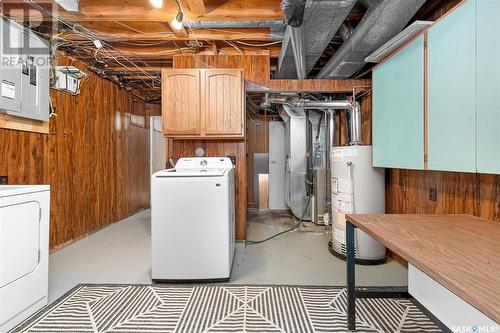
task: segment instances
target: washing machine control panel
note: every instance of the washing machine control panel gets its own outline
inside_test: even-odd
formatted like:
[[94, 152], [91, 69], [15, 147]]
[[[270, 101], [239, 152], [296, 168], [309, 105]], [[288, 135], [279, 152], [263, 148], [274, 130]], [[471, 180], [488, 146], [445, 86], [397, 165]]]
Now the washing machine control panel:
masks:
[[226, 169], [234, 167], [230, 159], [226, 157], [195, 157], [191, 158], [183, 158], [179, 159], [175, 166], [176, 169], [197, 169], [201, 168], [208, 169]]

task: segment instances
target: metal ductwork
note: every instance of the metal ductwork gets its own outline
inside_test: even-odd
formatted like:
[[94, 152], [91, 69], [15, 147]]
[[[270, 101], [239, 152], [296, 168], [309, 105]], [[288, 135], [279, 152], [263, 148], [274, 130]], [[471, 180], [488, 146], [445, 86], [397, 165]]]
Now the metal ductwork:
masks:
[[263, 101], [261, 105], [282, 104], [294, 110], [304, 110], [311, 109], [326, 110], [331, 116], [335, 110], [346, 110], [348, 115], [348, 139], [349, 145], [362, 145], [361, 116], [361, 111], [360, 104], [357, 102], [332, 100], [320, 101], [313, 100], [295, 97], [291, 97], [279, 95], [273, 95], [265, 94]]
[[298, 80], [299, 79], [305, 79], [307, 75], [306, 70], [306, 52], [304, 47], [303, 32], [303, 27], [297, 27], [287, 26], [291, 31], [291, 39], [292, 49], [294, 57], [294, 61]]
[[286, 125], [285, 144], [286, 159], [285, 162], [285, 202], [295, 216], [300, 218], [303, 214], [305, 220], [310, 220], [310, 209], [304, 213], [307, 203], [307, 190], [306, 186], [307, 172], [307, 156], [306, 115], [304, 110], [294, 109], [284, 104], [280, 110], [280, 117], [284, 120]]
[[[298, 79], [304, 79], [306, 76], [306, 55], [304, 45], [304, 39], [302, 26], [304, 17], [305, 0], [281, 0], [281, 8], [285, 16], [285, 21], [287, 25], [286, 35], [289, 39], [287, 45], [291, 45], [293, 57], [293, 61], [295, 65], [295, 71]], [[277, 64], [280, 64], [279, 60]]]
[[349, 78], [358, 72], [365, 64], [364, 59], [370, 54], [402, 30], [426, 0], [381, 0], [377, 1], [368, 1], [369, 7], [363, 18], [351, 35], [329, 61], [320, 72], [317, 77], [319, 79], [334, 78], [342, 79]]
[[344, 22], [339, 28], [338, 32], [340, 36], [344, 42], [348, 40], [351, 37], [352, 33], [352, 28], [346, 24]]
[[[261, 103], [261, 107], [268, 107], [273, 104], [278, 104], [284, 106], [280, 110], [280, 115], [286, 124], [286, 142], [285, 146], [286, 156], [286, 174], [285, 193], [286, 203], [297, 217], [301, 217], [307, 205], [308, 196], [312, 195], [313, 204], [305, 214], [305, 220], [312, 219], [317, 222], [318, 213], [328, 212], [331, 217], [331, 185], [329, 181], [325, 183], [324, 191], [319, 191], [320, 187], [315, 183], [330, 179], [331, 171], [331, 162], [329, 157], [334, 144], [335, 132], [335, 110], [347, 110], [348, 140], [350, 145], [362, 145], [361, 132], [361, 119], [360, 106], [358, 102], [327, 100], [326, 101], [306, 99], [296, 96], [273, 94], [265, 94]], [[313, 123], [317, 129], [321, 124], [323, 118], [326, 146], [324, 167], [315, 169], [315, 163], [309, 163], [313, 152], [311, 135], [308, 131], [309, 126], [308, 122]], [[305, 110], [316, 110], [324, 113], [324, 117], [315, 120], [310, 113], [306, 114]], [[326, 202], [326, 210], [320, 210], [321, 205], [317, 201]], [[308, 188], [311, 184], [315, 184], [313, 193]], [[313, 172], [312, 183], [307, 171]], [[319, 129], [316, 135], [320, 135]]]
[[[355, 4], [357, 0], [305, 0], [304, 17], [302, 25], [303, 47], [305, 55], [306, 75], [311, 71], [324, 51]], [[299, 77], [295, 64], [294, 50], [292, 42], [293, 35], [291, 29], [287, 28], [281, 50], [280, 56], [278, 60], [278, 68], [275, 74], [275, 79], [295, 79]]]
[[304, 17], [305, 0], [281, 0], [280, 6], [284, 14], [286, 24], [293, 27], [299, 27], [302, 25]]
[[79, 0], [55, 0], [55, 2], [59, 5], [66, 11], [73, 13], [78, 13], [79, 11]]

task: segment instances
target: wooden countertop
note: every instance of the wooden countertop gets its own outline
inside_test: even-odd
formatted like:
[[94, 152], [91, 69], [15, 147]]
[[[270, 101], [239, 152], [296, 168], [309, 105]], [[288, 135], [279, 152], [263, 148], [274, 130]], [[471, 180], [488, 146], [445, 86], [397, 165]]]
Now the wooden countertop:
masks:
[[500, 323], [500, 223], [490, 221], [467, 215], [386, 215], [353, 214], [346, 217], [349, 221], [362, 230], [464, 300], [495, 321]]

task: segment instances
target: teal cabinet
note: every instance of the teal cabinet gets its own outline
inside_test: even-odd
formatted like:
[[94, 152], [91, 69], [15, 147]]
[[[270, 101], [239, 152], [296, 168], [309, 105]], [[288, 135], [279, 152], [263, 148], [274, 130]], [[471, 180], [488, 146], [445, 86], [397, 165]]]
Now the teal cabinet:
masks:
[[375, 167], [382, 167], [420, 169], [424, 169], [424, 38], [421, 36], [398, 52], [387, 61], [375, 68], [373, 72], [373, 162]]
[[476, 172], [476, 7], [476, 0], [469, 0], [444, 18], [432, 26], [428, 31], [428, 169], [435, 170], [471, 172]]
[[477, 0], [477, 62], [476, 66], [477, 76], [477, 88], [476, 92], [477, 96], [477, 171], [481, 173], [491, 173], [500, 174], [500, 0]]
[[[467, 0], [427, 30], [427, 45], [424, 45], [424, 36], [419, 37], [373, 70], [373, 129], [374, 165], [381, 167], [419, 169], [500, 174], [500, 0]], [[427, 100], [427, 120], [424, 124], [424, 100]], [[427, 163], [424, 162], [425, 149], [424, 143], [427, 138]], [[423, 62], [427, 52], [427, 64]]]

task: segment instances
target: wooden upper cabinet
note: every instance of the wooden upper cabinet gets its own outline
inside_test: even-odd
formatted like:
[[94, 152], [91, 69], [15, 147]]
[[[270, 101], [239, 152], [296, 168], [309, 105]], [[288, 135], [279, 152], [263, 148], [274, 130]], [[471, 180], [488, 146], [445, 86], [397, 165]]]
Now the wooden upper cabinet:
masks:
[[167, 136], [182, 136], [201, 135], [202, 131], [201, 120], [201, 100], [200, 71], [196, 70], [187, 69], [185, 70], [163, 70], [162, 75], [162, 103], [163, 125], [163, 133]]
[[238, 69], [174, 69], [163, 71], [162, 88], [163, 93], [162, 98], [164, 129], [164, 134], [168, 137], [199, 138], [244, 138], [245, 109], [244, 104], [244, 84], [242, 70]]
[[243, 136], [243, 121], [244, 117], [243, 106], [243, 83], [242, 72], [239, 70], [206, 70], [204, 73], [204, 83], [203, 88], [204, 92], [205, 135]]

